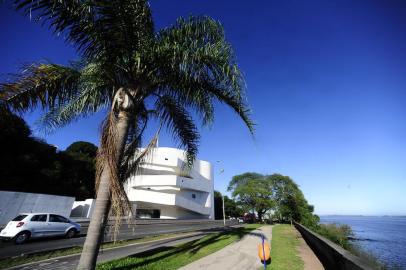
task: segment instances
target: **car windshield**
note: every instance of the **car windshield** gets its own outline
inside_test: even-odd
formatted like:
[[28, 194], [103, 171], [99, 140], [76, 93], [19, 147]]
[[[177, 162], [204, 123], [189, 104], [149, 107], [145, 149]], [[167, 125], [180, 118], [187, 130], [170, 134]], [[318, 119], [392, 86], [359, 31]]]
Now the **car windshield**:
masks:
[[13, 221], [20, 221], [24, 219], [24, 218], [28, 216], [26, 215], [19, 215], [12, 220]]

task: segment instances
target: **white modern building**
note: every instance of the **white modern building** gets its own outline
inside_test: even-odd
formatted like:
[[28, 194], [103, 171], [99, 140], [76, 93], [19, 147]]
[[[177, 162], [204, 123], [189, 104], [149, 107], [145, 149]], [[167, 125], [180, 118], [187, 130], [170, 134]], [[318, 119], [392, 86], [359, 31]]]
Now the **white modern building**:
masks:
[[185, 153], [183, 150], [172, 148], [160, 147], [154, 149], [152, 156], [149, 160], [141, 164], [141, 169], [139, 175], [131, 177], [127, 182], [125, 188], [130, 201], [133, 203], [133, 208], [136, 212], [138, 218], [184, 219], [214, 219], [214, 193], [213, 172], [211, 164], [207, 161], [195, 160], [193, 168], [186, 170]]

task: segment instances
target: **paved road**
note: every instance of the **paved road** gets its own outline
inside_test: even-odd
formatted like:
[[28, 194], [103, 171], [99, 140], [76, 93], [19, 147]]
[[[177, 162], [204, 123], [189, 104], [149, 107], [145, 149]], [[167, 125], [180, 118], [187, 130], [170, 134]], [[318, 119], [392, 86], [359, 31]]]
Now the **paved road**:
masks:
[[[117, 238], [119, 240], [134, 239], [144, 237], [150, 235], [156, 235], [169, 233], [182, 232], [197, 231], [221, 227], [223, 226], [223, 222], [203, 221], [180, 221], [176, 222], [162, 222], [160, 223], [156, 222], [152, 224], [138, 224], [134, 226], [129, 226], [125, 224], [121, 226], [119, 234]], [[0, 259], [24, 255], [27, 254], [40, 252], [83, 245], [85, 238], [84, 236], [71, 239], [63, 239], [59, 238], [53, 239], [42, 239], [34, 240], [22, 245], [15, 245], [11, 242], [0, 244]], [[105, 242], [109, 242], [112, 241], [112, 234], [106, 234], [105, 238]]]
[[[175, 237], [170, 238], [172, 239], [165, 239], [157, 240], [149, 242], [132, 244], [127, 246], [109, 249], [106, 249], [99, 253], [97, 261], [99, 263], [125, 257], [146, 251], [162, 247], [169, 247], [188, 242], [201, 238], [210, 233], [211, 232], [196, 232], [191, 234]], [[35, 263], [9, 268], [9, 270], [13, 269], [14, 270], [66, 270], [75, 269], [79, 261], [80, 255], [71, 255], [56, 259], [51, 259]]]

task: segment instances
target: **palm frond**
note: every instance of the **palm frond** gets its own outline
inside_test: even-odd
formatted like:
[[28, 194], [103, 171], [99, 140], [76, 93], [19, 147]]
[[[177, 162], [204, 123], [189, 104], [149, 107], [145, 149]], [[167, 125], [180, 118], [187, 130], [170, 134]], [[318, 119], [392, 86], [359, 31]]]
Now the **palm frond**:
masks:
[[109, 183], [110, 185], [110, 192], [111, 210], [112, 214], [115, 218], [115, 222], [113, 227], [114, 233], [114, 242], [118, 234], [118, 230], [121, 224], [121, 217], [126, 216], [131, 212], [131, 204], [127, 196], [123, 185], [124, 181], [120, 179], [119, 166], [122, 153], [118, 147], [117, 138], [118, 140], [117, 119], [113, 109], [108, 115], [103, 123], [101, 143], [96, 160], [96, 174], [95, 189], [98, 190], [102, 174], [105, 171], [109, 173], [110, 179]]
[[39, 105], [44, 109], [57, 107], [74, 98], [80, 90], [79, 88], [81, 73], [78, 66], [65, 66], [54, 64], [47, 64], [42, 63], [38, 64], [32, 64], [24, 66], [20, 74], [12, 76], [11, 81], [4, 83], [0, 83], [0, 98], [4, 104], [14, 111], [23, 112], [36, 107]]
[[81, 90], [75, 94], [75, 96], [67, 100], [58, 106], [52, 108], [41, 118], [40, 123], [43, 128], [48, 132], [52, 131], [56, 128], [61, 127], [72, 122], [82, 117], [86, 117], [94, 113], [103, 108], [107, 108], [111, 103], [111, 97], [114, 90], [114, 82], [108, 78], [104, 70], [98, 65], [94, 63], [90, 63], [81, 70], [81, 76], [78, 88]]
[[140, 165], [144, 163], [151, 163], [154, 149], [156, 149], [161, 128], [161, 125], [155, 134], [149, 142], [147, 146], [143, 149], [139, 147], [140, 141], [133, 142], [134, 145], [138, 145], [138, 147], [131, 149], [131, 143], [129, 146], [131, 150], [127, 152], [126, 159], [125, 158], [122, 164], [123, 172], [123, 178], [121, 179], [127, 180], [131, 177], [140, 174]]
[[250, 111], [246, 103], [244, 79], [234, 59], [234, 54], [231, 46], [225, 39], [223, 29], [220, 23], [208, 17], [191, 17], [187, 19], [180, 19], [175, 26], [161, 30], [157, 35], [156, 56], [156, 61], [159, 71], [159, 80], [157, 84], [163, 93], [170, 90], [184, 103], [193, 105], [202, 112], [208, 112], [211, 119], [213, 113], [207, 104], [212, 104], [212, 100], [216, 99], [230, 106], [243, 120], [252, 133], [254, 125], [250, 119]]
[[15, 0], [15, 6], [17, 10], [22, 10], [25, 15], [32, 17], [37, 21], [41, 21], [52, 29], [56, 35], [63, 34], [66, 38], [67, 43], [72, 44], [77, 48], [79, 53], [90, 60], [96, 59], [113, 62], [117, 62], [117, 58], [130, 60], [134, 52], [153, 36], [153, 24], [150, 10], [147, 0], [141, 0], [124, 1], [116, 0], [85, 0], [81, 1], [75, 0], [71, 1], [51, 0]]
[[180, 141], [180, 146], [186, 148], [186, 158], [188, 167], [191, 167], [197, 155], [199, 138], [200, 138], [198, 131], [191, 117], [181, 104], [169, 96], [163, 96], [158, 98], [155, 104], [155, 108], [159, 115], [159, 118], [162, 122], [172, 133], [174, 139]]

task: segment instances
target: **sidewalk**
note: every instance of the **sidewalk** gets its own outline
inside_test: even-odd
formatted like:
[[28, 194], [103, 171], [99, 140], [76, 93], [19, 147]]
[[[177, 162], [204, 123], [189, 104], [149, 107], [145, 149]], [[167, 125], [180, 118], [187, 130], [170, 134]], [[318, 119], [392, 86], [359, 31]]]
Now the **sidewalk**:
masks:
[[182, 270], [192, 270], [203, 269], [207, 270], [230, 269], [236, 270], [259, 269], [263, 266], [258, 258], [257, 245], [261, 243], [261, 235], [265, 236], [266, 240], [270, 245], [272, 237], [272, 226], [264, 226], [244, 236], [241, 240], [226, 247], [214, 253], [196, 261], [184, 267], [180, 268]]

